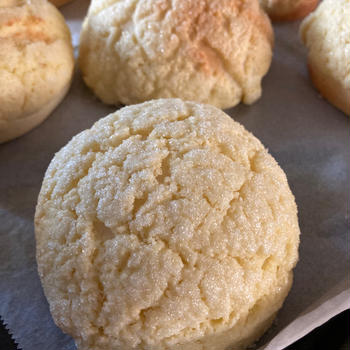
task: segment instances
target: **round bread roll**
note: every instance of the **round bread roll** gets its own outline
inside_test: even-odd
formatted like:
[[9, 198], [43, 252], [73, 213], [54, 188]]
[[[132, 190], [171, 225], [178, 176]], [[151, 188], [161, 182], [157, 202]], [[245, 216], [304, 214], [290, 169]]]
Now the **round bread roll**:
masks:
[[320, 92], [322, 96], [346, 114], [350, 115], [350, 29], [350, 0], [323, 0], [317, 10], [305, 19], [302, 24], [300, 30], [302, 40], [308, 49], [308, 65], [311, 78], [315, 86]]
[[260, 0], [261, 5], [268, 14], [272, 20], [277, 21], [290, 21], [297, 20], [303, 18], [311, 12], [317, 7], [319, 0]]
[[44, 0], [2, 0], [0, 4], [0, 143], [13, 139], [27, 132], [42, 122], [62, 100], [69, 88], [73, 71], [74, 63], [73, 52], [69, 30], [60, 12], [51, 4]]
[[215, 107], [172, 99], [163, 99], [124, 108], [100, 120], [90, 129], [79, 134], [55, 155], [46, 173], [39, 196], [35, 217], [38, 269], [54, 320], [66, 332], [73, 336], [80, 350], [103, 349], [145, 349], [210, 350], [242, 349], [257, 339], [268, 328], [290, 289], [293, 269], [298, 258], [299, 231], [296, 205], [284, 173], [260, 142], [240, 125]]
[[205, 0], [201, 1], [163, 0], [150, 1], [146, 0], [131, 1], [103, 0], [93, 0], [83, 25], [81, 36], [79, 63], [86, 83], [102, 101], [108, 104], [133, 104], [156, 98], [178, 97], [183, 99], [209, 103], [221, 108], [231, 107], [242, 101], [248, 105], [254, 102], [261, 96], [261, 79], [266, 73], [271, 63], [273, 34], [269, 19], [259, 5], [258, 0]]

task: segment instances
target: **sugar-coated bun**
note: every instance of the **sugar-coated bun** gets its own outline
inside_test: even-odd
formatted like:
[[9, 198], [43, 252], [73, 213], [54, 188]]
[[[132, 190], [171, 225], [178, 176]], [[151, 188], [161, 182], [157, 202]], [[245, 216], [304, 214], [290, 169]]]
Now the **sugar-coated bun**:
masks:
[[138, 0], [128, 1], [106, 0], [93, 0], [82, 28], [80, 51], [80, 66], [86, 83], [102, 101], [108, 104], [133, 104], [156, 98], [178, 97], [183, 99], [209, 103], [221, 108], [231, 107], [242, 101], [248, 105], [254, 102], [261, 96], [261, 79], [266, 73], [271, 63], [273, 34], [269, 19], [259, 5], [258, 0], [173, 0]]
[[320, 92], [322, 96], [346, 114], [350, 116], [350, 10], [350, 0], [324, 0], [315, 11], [304, 20], [300, 28], [300, 32], [302, 40], [308, 49], [308, 65], [311, 78], [315, 86]]
[[123, 349], [222, 350], [228, 348], [243, 349], [258, 338], [268, 328], [290, 289], [293, 269], [298, 257], [299, 231], [296, 205], [285, 175], [277, 163], [258, 140], [222, 111], [212, 106], [172, 99], [160, 99], [124, 108], [100, 120], [90, 129], [79, 134], [55, 155], [45, 175], [38, 201], [35, 217], [38, 269], [54, 320], [66, 332], [73, 336], [80, 350], [102, 349], [107, 350]]
[[0, 143], [20, 136], [41, 123], [62, 100], [69, 88], [74, 66], [73, 52], [69, 30], [60, 12], [51, 4], [44, 0], [1, 0], [0, 5]]
[[317, 7], [319, 0], [260, 0], [260, 2], [265, 11], [269, 14], [270, 18], [275, 21], [291, 21], [300, 19], [305, 17]]

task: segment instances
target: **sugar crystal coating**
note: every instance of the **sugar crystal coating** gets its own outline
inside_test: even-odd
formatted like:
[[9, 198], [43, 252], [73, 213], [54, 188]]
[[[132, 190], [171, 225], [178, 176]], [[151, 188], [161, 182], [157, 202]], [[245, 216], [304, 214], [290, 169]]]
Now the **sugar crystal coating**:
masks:
[[290, 287], [293, 268], [297, 260], [299, 233], [296, 206], [284, 173], [258, 140], [224, 113], [214, 107], [173, 99], [164, 99], [124, 108], [100, 120], [90, 129], [79, 134], [55, 155], [45, 175], [35, 215], [38, 268], [55, 322], [74, 337], [80, 349], [222, 349], [233, 344], [238, 349], [255, 340], [270, 323], [272, 318], [281, 305]]
[[[0, 142], [19, 136], [35, 126], [50, 114], [50, 113], [62, 99], [69, 86], [74, 67], [74, 59], [70, 33], [62, 15], [53, 5], [43, 0], [1, 0], [0, 5]], [[44, 109], [44, 116], [36, 116]]]
[[268, 18], [259, 5], [258, 0], [173, 0], [93, 0], [83, 25], [80, 43], [79, 61], [85, 82], [103, 102], [110, 104], [133, 104], [157, 98], [165, 98], [176, 97], [211, 104], [221, 108], [231, 107], [242, 101], [248, 104], [255, 102], [261, 96], [261, 80], [270, 66], [272, 54], [273, 32]]

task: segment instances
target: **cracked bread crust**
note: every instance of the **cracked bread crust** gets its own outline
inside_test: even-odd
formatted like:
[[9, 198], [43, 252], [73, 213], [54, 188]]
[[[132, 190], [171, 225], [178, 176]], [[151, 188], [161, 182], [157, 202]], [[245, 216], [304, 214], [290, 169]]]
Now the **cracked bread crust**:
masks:
[[73, 71], [74, 61], [70, 33], [62, 16], [54, 6], [43, 0], [4, 0], [0, 6], [0, 142], [4, 142], [21, 135], [33, 128], [45, 119], [63, 98], [69, 87]]
[[258, 0], [203, 0], [199, 1], [161, 0], [92, 0], [81, 34], [79, 61], [85, 82], [104, 103], [111, 104], [133, 104], [156, 98], [177, 97], [211, 104], [221, 108], [231, 107], [242, 101], [248, 105], [254, 102], [261, 96], [261, 79], [266, 74], [271, 62], [273, 39], [273, 33], [269, 19], [259, 5]]
[[292, 283], [292, 270], [298, 258], [299, 231], [296, 206], [285, 175], [276, 162], [257, 139], [224, 113], [212, 106], [172, 99], [152, 101], [124, 108], [100, 120], [90, 129], [79, 134], [57, 153], [47, 169], [38, 200], [35, 217], [38, 269], [54, 320], [66, 332], [73, 336], [80, 350], [95, 349], [201, 349], [222, 350], [229, 346], [241, 350], [257, 339], [268, 327], [287, 294]]
[[308, 65], [310, 76], [314, 85], [321, 94], [326, 99], [350, 117], [350, 24], [349, 20], [350, 16], [350, 0], [324, 0], [317, 9], [302, 22], [300, 29], [301, 38], [308, 50]]
[[273, 21], [292, 21], [304, 18], [317, 7], [319, 0], [260, 0], [261, 5], [268, 14]]

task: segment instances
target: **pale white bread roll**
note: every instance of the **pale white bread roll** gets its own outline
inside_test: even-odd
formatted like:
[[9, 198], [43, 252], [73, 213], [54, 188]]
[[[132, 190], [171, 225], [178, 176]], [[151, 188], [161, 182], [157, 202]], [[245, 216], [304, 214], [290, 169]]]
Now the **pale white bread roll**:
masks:
[[324, 0], [319, 6], [316, 11], [309, 15], [303, 22], [300, 29], [300, 33], [302, 40], [308, 49], [308, 65], [311, 78], [315, 86], [320, 92], [322, 96], [346, 114], [350, 116], [350, 19], [350, 0]]
[[80, 350], [102, 349], [149, 350], [206, 350], [243, 349], [258, 339], [269, 326], [291, 287], [293, 270], [298, 258], [299, 231], [296, 205], [285, 175], [277, 163], [257, 139], [223, 112], [212, 106], [172, 99], [160, 99], [124, 108], [100, 120], [90, 129], [79, 134], [55, 155], [45, 175], [39, 197], [35, 217], [38, 269], [54, 320], [65, 331], [73, 336]]
[[317, 7], [319, 0], [260, 0], [261, 5], [268, 14], [273, 21], [292, 21], [300, 19], [305, 17]]
[[271, 64], [273, 33], [269, 19], [259, 5], [258, 0], [174, 0], [158, 0], [154, 1], [144, 0], [119, 1], [115, 0], [93, 0], [83, 25], [81, 36], [79, 60], [85, 82], [104, 103], [111, 104], [132, 104], [155, 98], [178, 97], [183, 99], [209, 103], [221, 108], [231, 107], [242, 101], [248, 105], [254, 102], [261, 96], [261, 80]]
[[74, 61], [70, 33], [62, 15], [53, 5], [44, 0], [3, 0], [0, 4], [0, 142], [4, 142], [22, 135], [42, 122], [60, 102], [68, 91], [73, 73]]

